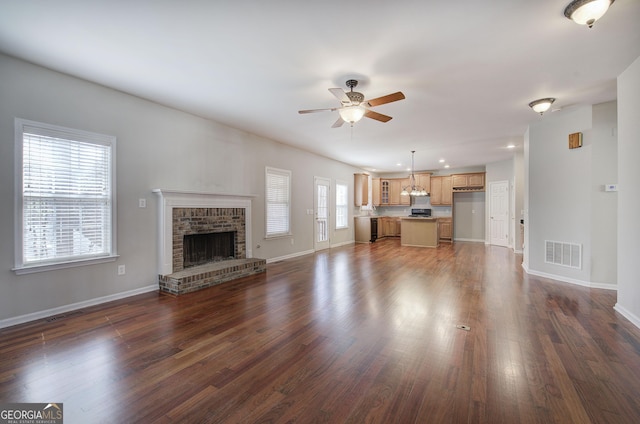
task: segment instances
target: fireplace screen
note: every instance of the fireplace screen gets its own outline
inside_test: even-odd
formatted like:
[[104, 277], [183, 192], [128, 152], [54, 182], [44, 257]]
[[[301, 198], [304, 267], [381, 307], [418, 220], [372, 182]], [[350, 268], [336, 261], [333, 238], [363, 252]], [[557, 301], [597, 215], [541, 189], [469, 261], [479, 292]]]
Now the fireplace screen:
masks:
[[218, 233], [194, 234], [184, 236], [183, 243], [183, 267], [185, 268], [204, 264], [210, 262], [227, 260], [235, 258], [235, 232], [220, 232]]

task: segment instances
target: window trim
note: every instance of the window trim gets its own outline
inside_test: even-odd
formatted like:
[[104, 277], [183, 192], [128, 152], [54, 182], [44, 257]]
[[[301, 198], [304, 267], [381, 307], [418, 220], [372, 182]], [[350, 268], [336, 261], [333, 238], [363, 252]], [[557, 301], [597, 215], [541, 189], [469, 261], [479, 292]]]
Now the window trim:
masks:
[[[265, 219], [265, 239], [272, 239], [292, 236], [291, 221], [292, 186], [293, 181], [292, 176], [292, 171], [273, 167], [265, 166], [265, 214], [264, 212]], [[268, 178], [270, 173], [272, 174], [285, 175], [288, 179], [288, 197], [287, 201], [288, 211], [288, 231], [279, 233], [268, 233], [268, 196], [267, 192], [268, 188]]]
[[[14, 174], [15, 178], [14, 197], [14, 265], [12, 270], [18, 275], [61, 269], [115, 261], [119, 256], [117, 252], [117, 229], [116, 162], [116, 136], [107, 135], [54, 125], [15, 117], [14, 122]], [[109, 145], [111, 150], [111, 170], [110, 174], [111, 184], [111, 248], [109, 253], [101, 256], [71, 258], [24, 265], [23, 250], [23, 150], [24, 141], [23, 136], [26, 127], [34, 128], [58, 137], [64, 137], [70, 140], [89, 142]]]
[[[347, 182], [340, 180], [335, 180], [335, 191], [336, 195], [334, 200], [335, 202], [335, 230], [345, 230], [350, 228], [349, 223], [349, 186]], [[339, 185], [344, 187], [346, 191], [346, 195], [344, 207], [346, 212], [345, 219], [345, 226], [338, 226], [338, 215], [339, 217], [338, 208], [338, 187]]]

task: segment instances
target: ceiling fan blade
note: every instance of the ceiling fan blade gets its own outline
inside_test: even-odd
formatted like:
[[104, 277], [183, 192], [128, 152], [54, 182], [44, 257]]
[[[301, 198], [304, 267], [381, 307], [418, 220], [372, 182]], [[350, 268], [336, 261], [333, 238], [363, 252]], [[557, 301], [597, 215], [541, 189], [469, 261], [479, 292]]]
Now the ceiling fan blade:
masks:
[[351, 101], [344, 91], [340, 88], [329, 88], [328, 90], [340, 101], [342, 105], [350, 105]]
[[325, 108], [323, 109], [319, 109], [303, 110], [299, 110], [298, 113], [301, 114], [313, 113], [325, 111], [335, 111], [339, 109], [337, 108]]
[[365, 102], [368, 107], [372, 107], [392, 102], [404, 99], [406, 98], [402, 92], [397, 92], [388, 95], [369, 100]]
[[344, 121], [340, 116], [337, 121], [330, 127], [332, 128], [336, 128], [341, 127], [344, 123]]
[[369, 110], [366, 110], [364, 116], [369, 118], [383, 122], [387, 122], [392, 119], [392, 117]]

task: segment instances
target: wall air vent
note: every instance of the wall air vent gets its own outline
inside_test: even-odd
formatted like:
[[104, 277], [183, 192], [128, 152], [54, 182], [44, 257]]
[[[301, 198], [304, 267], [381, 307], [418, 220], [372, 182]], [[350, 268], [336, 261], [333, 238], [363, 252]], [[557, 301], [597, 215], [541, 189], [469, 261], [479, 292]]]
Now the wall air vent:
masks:
[[581, 245], [562, 242], [550, 241], [546, 240], [545, 243], [545, 262], [574, 268], [581, 269], [581, 260], [582, 252]]

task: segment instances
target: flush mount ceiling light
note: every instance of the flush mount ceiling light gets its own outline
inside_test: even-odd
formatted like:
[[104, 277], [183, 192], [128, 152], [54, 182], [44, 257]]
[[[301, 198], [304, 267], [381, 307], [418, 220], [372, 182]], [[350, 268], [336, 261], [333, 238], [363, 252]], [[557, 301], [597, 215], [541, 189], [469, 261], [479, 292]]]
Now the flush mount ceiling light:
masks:
[[412, 155], [412, 160], [411, 173], [409, 177], [409, 185], [405, 186], [400, 194], [404, 196], [427, 196], [428, 194], [424, 188], [416, 184], [414, 173], [414, 155], [415, 151], [411, 151]]
[[564, 9], [564, 15], [578, 24], [583, 25], [587, 25], [590, 29], [595, 22], [603, 16], [607, 11], [609, 7], [615, 0], [574, 0]]
[[528, 105], [533, 109], [533, 110], [541, 115], [548, 110], [556, 99], [554, 98], [545, 98], [533, 101]]

